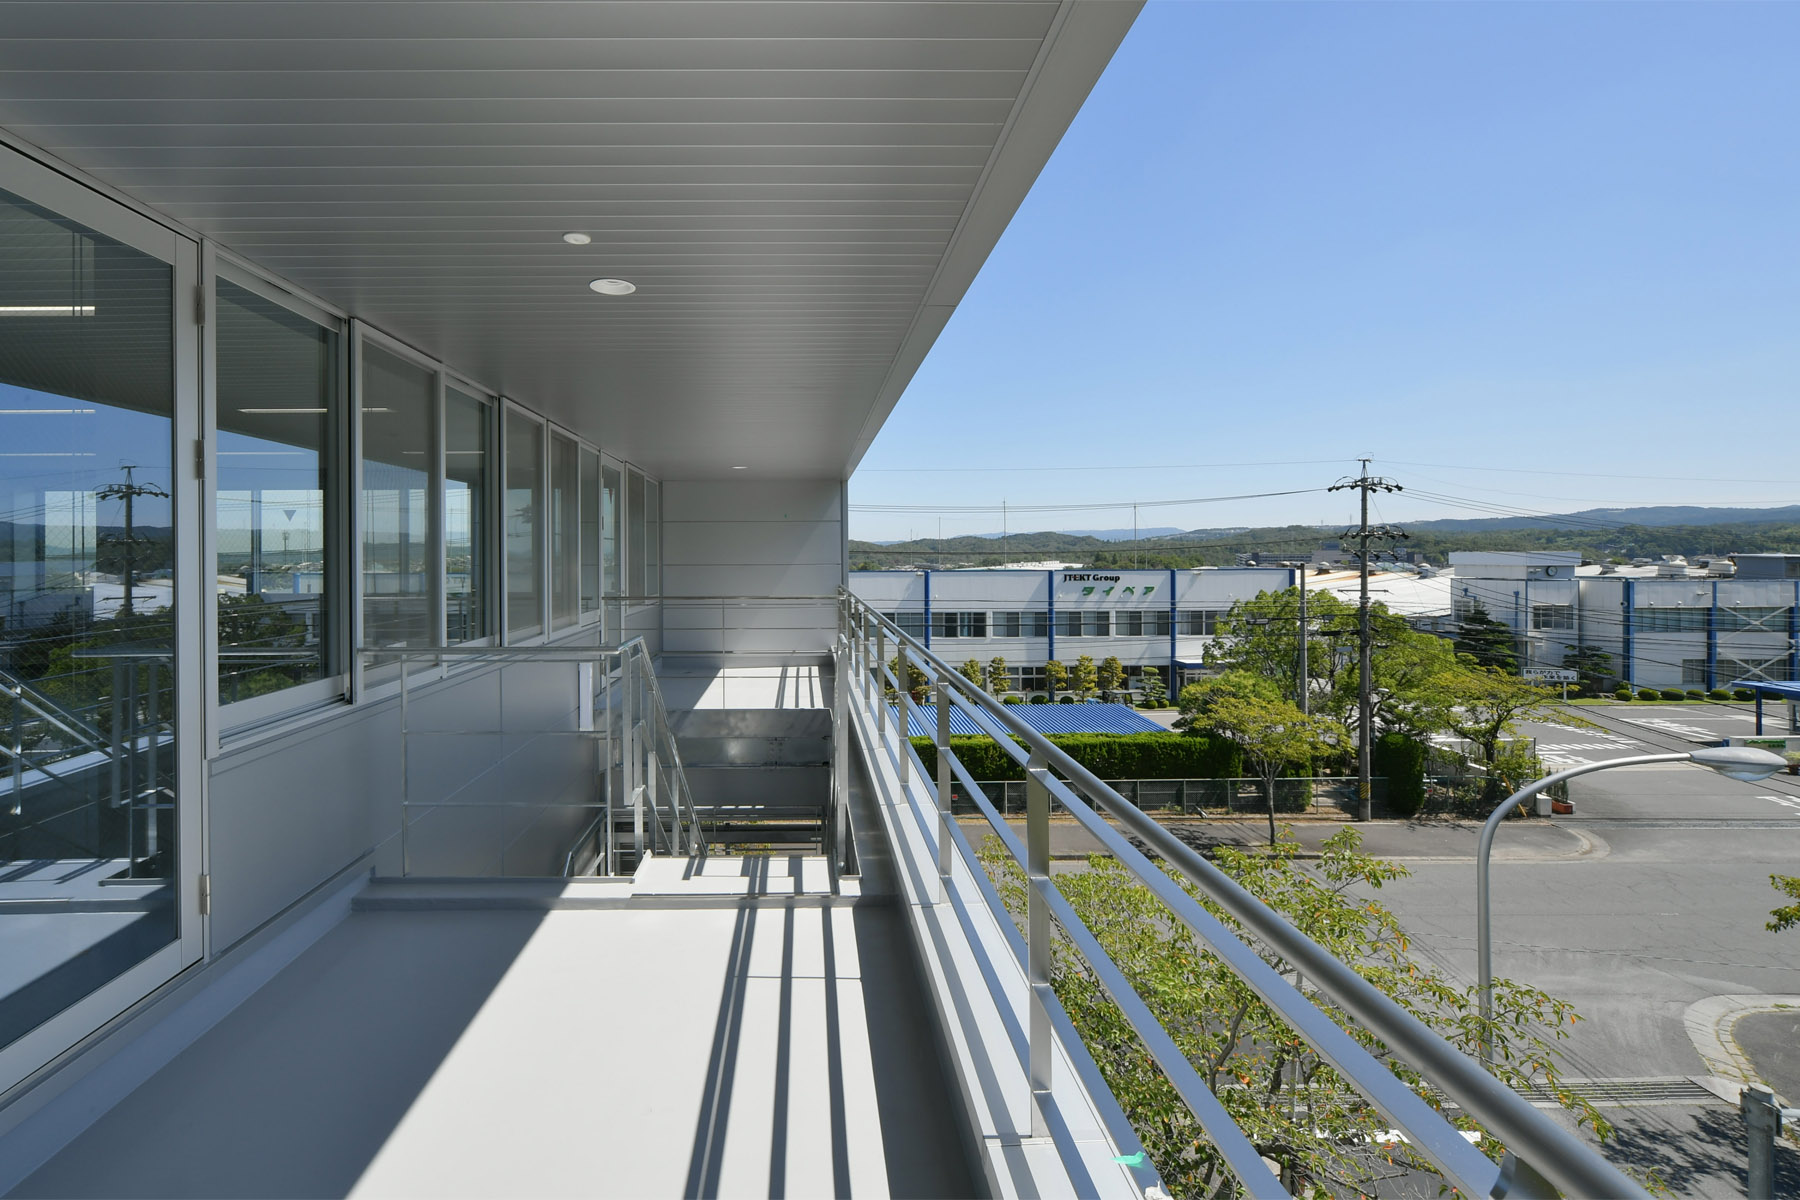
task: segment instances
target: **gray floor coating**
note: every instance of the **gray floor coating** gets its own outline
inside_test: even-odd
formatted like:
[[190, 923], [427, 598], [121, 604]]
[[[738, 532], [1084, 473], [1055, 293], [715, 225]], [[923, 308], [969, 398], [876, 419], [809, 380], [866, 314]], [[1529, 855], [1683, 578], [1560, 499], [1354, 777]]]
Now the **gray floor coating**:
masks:
[[14, 1195], [155, 1197], [974, 1194], [897, 907], [788, 905], [640, 911], [373, 911], [354, 914], [22, 1184]]

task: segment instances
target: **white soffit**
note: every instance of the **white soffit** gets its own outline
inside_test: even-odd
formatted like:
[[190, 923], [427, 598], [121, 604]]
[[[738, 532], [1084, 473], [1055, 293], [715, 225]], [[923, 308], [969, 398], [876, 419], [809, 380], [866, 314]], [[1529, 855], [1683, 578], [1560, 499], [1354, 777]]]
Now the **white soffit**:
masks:
[[[671, 478], [708, 477], [746, 463], [760, 473], [840, 477], [855, 466], [1135, 17], [1138, 0], [972, 0], [960, 3], [575, 0], [203, 3], [55, 1], [0, 4], [0, 127], [151, 208]], [[634, 282], [632, 296], [597, 296], [587, 285], [599, 277]]]

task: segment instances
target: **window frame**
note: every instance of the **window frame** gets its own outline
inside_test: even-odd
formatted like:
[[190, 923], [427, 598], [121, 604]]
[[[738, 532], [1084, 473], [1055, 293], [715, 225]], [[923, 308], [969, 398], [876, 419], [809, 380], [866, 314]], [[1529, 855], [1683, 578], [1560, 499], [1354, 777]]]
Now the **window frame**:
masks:
[[[501, 534], [503, 464], [501, 440], [503, 429], [504, 399], [497, 393], [445, 366], [440, 369], [437, 421], [438, 462], [442, 480], [438, 486], [439, 505], [445, 505], [444, 495], [448, 482], [448, 438], [447, 419], [448, 391], [453, 388], [485, 404], [487, 411], [487, 452], [483, 484], [486, 491], [486, 579], [470, 582], [483, 590], [490, 631], [483, 637], [452, 643], [447, 638], [448, 598], [445, 573], [440, 573], [440, 588], [444, 591], [439, 617], [442, 644], [474, 646], [499, 646], [502, 615], [500, 606], [503, 541]], [[441, 555], [447, 560], [447, 512], [440, 537]]]
[[[351, 380], [353, 399], [349, 418], [353, 477], [349, 503], [352, 513], [354, 563], [351, 584], [354, 590], [352, 698], [362, 698], [369, 682], [360, 654], [353, 649], [367, 646], [364, 619], [364, 545], [366, 533], [361, 521], [361, 499], [364, 490], [363, 367], [365, 348], [370, 345], [427, 372], [432, 378], [431, 426], [425, 455], [427, 462], [427, 557], [429, 619], [432, 645], [443, 646], [445, 638], [444, 585], [445, 556], [444, 531], [444, 370], [441, 362], [356, 318], [352, 318]], [[398, 672], [385, 664], [374, 673], [381, 679]], [[429, 669], [421, 664], [416, 673]], [[442, 667], [428, 668], [442, 673]]]
[[361, 564], [355, 516], [357, 490], [342, 485], [361, 473], [352, 458], [357, 398], [353, 393], [351, 321], [335, 310], [289, 290], [238, 257], [220, 250], [209, 255], [210, 269], [205, 272], [205, 307], [210, 319], [205, 326], [203, 440], [208, 469], [203, 489], [206, 578], [217, 581], [218, 459], [217, 282], [221, 279], [338, 334], [336, 373], [339, 402], [337, 420], [330, 431], [328, 480], [338, 485], [334, 504], [329, 496], [326, 532], [328, 589], [324, 597], [338, 619], [327, 621], [327, 662], [337, 667], [325, 677], [271, 694], [226, 704], [219, 695], [216, 581], [206, 604], [206, 644], [214, 651], [210, 670], [206, 671], [209, 755], [216, 755], [221, 747], [294, 714], [350, 701], [360, 625], [361, 588], [352, 563]]
[[175, 529], [188, 528], [193, 536], [174, 540], [175, 643], [197, 648], [197, 652], [175, 654], [172, 672], [176, 693], [177, 816], [175, 885], [177, 936], [6, 1045], [0, 1045], [0, 1095], [5, 1093], [206, 956], [210, 941], [210, 917], [200, 913], [195, 878], [206, 871], [203, 790], [206, 760], [214, 753], [211, 734], [218, 727], [208, 706], [209, 646], [216, 645], [206, 619], [213, 607], [207, 588], [209, 507], [207, 501], [214, 464], [210, 446], [207, 347], [214, 323], [197, 312], [190, 298], [199, 297], [211, 316], [211, 248], [134, 204], [48, 166], [10, 142], [0, 139], [0, 188], [171, 266], [172, 342], [171, 519]]
[[516, 636], [512, 631], [512, 603], [509, 564], [505, 561], [507, 536], [503, 525], [496, 532], [501, 551], [499, 600], [501, 607], [497, 633], [503, 645], [523, 645], [542, 644], [551, 637], [551, 574], [548, 530], [550, 437], [551, 423], [547, 418], [509, 397], [503, 397], [500, 421], [499, 462], [499, 490], [501, 511], [504, 521], [507, 464], [511, 455], [510, 417], [515, 413], [538, 428], [541, 435], [537, 454], [540, 490], [540, 502], [534, 529], [538, 555], [538, 631]]

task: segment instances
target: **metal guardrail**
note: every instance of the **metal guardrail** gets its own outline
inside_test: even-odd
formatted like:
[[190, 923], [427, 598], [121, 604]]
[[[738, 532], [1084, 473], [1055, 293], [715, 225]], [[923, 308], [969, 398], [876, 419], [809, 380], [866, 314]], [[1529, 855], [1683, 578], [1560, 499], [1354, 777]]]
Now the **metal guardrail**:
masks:
[[[1031, 1081], [1035, 1133], [1054, 1134], [1049, 1076], [1053, 1042], [1061, 1045], [1091, 1088], [1105, 1090], [1079, 1037], [1051, 988], [1051, 921], [1060, 925], [1250, 1196], [1289, 1194], [1057, 888], [1049, 872], [1049, 817], [1053, 798], [1110, 852], [1465, 1195], [1488, 1197], [1578, 1196], [1645, 1197], [1642, 1188], [1322, 947], [980, 689], [847, 591], [839, 604], [839, 693], [859, 708], [875, 739], [864, 751], [891, 764], [921, 824], [935, 825], [940, 901], [947, 899], [954, 857], [961, 855], [989, 907], [1009, 931], [1013, 922], [950, 810], [953, 781], [960, 781], [1027, 879], [1027, 935], [1011, 943], [1030, 985], [1033, 1018], [1020, 1061]], [[1168, 864], [1484, 1127], [1508, 1149], [1499, 1165], [1466, 1140], [1459, 1130], [1101, 816], [1100, 810], [1148, 844]], [[951, 750], [949, 713], [959, 708], [1027, 771], [1027, 835], [1022, 843]], [[937, 774], [934, 790], [904, 733], [915, 705], [888, 662], [891, 651], [901, 661], [898, 675], [910, 679], [909, 664], [923, 670], [935, 697]], [[1058, 1139], [1056, 1146], [1073, 1173], [1078, 1150]], [[891, 687], [900, 700], [900, 720], [890, 718], [885, 694]], [[1133, 1174], [1144, 1187], [1154, 1185], [1138, 1167]]]
[[[565, 876], [585, 867], [583, 849], [599, 833], [595, 864], [601, 874], [616, 874], [625, 855], [675, 854], [706, 858], [707, 845], [647, 645], [641, 636], [619, 646], [569, 645], [510, 647], [465, 646], [416, 648], [364, 647], [356, 650], [367, 678], [375, 684], [378, 670], [395, 673], [401, 726], [399, 749], [402, 792], [401, 853], [403, 874], [413, 874], [410, 836], [412, 810], [533, 808], [533, 802], [462, 800], [458, 798], [537, 745], [539, 738], [574, 737], [595, 742], [600, 798], [593, 804], [537, 804], [538, 808], [600, 809], [555, 859]], [[491, 736], [506, 732], [498, 729], [417, 729], [412, 722], [413, 691], [442, 680], [453, 667], [504, 666], [529, 662], [566, 663], [575, 667], [582, 682], [574, 729], [538, 730], [445, 794], [426, 800], [414, 800], [409, 759], [413, 738]], [[618, 835], [616, 818], [631, 816], [628, 844]]]

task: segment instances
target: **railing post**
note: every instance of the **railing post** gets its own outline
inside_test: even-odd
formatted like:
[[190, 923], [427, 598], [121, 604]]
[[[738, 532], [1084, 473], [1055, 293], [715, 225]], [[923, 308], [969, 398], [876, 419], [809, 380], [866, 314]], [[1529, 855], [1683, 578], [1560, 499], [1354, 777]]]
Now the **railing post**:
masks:
[[628, 673], [635, 671], [635, 665], [630, 654], [622, 654], [620, 664], [621, 740], [621, 779], [624, 798], [632, 806], [634, 851], [640, 862], [644, 854], [642, 799], [638, 779], [638, 750], [636, 716], [636, 690], [633, 677]]
[[410, 874], [409, 849], [406, 838], [406, 832], [410, 811], [410, 797], [408, 752], [409, 732], [409, 703], [408, 699], [409, 681], [408, 658], [403, 653], [399, 658], [400, 674], [399, 720], [400, 724], [399, 749], [399, 762], [402, 804], [402, 877]]
[[848, 795], [849, 791], [848, 718], [848, 690], [850, 682], [852, 651], [847, 622], [842, 622], [843, 627], [834, 646], [835, 670], [832, 713], [833, 745], [831, 810], [827, 824], [831, 859], [836, 869], [843, 870], [848, 862]]
[[1744, 1121], [1748, 1143], [1746, 1197], [1750, 1200], [1772, 1200], [1774, 1193], [1773, 1140], [1782, 1127], [1781, 1112], [1770, 1092], [1762, 1087], [1748, 1086], [1740, 1094], [1740, 1111]]
[[670, 853], [676, 852], [680, 847], [664, 842], [663, 829], [659, 804], [659, 758], [653, 744], [646, 748], [646, 763], [644, 788], [645, 802], [644, 807], [654, 825], [654, 835], [652, 839], [652, 854], [657, 843], [663, 843]]
[[872, 711], [876, 708], [875, 698], [879, 691], [879, 680], [870, 662], [870, 648], [873, 632], [871, 625], [873, 618], [866, 612], [861, 622], [860, 648], [861, 652], [861, 673], [865, 696], [865, 706]]
[[940, 679], [935, 689], [936, 711], [936, 753], [937, 801], [939, 814], [938, 859], [939, 886], [938, 899], [940, 903], [947, 899], [953, 860], [954, 843], [951, 832], [952, 812], [952, 771], [950, 761], [950, 688], [948, 683]]
[[896, 739], [899, 780], [902, 787], [908, 787], [910, 780], [910, 739], [912, 704], [911, 692], [907, 685], [910, 681], [910, 658], [904, 644], [896, 643], [896, 670], [899, 716], [897, 720]]
[[1039, 889], [1049, 887], [1049, 823], [1051, 796], [1047, 785], [1048, 764], [1041, 751], [1033, 750], [1026, 771], [1027, 811], [1027, 891], [1028, 985], [1030, 992], [1029, 1048], [1032, 1136], [1049, 1136], [1043, 1101], [1050, 1089], [1053, 1041], [1050, 1018], [1042, 993], [1051, 987], [1051, 914]]
[[885, 751], [887, 743], [887, 706], [885, 698], [886, 683], [883, 675], [886, 659], [885, 632], [877, 622], [874, 629], [874, 649], [875, 657], [873, 665], [876, 686], [874, 703], [877, 721], [877, 742]]

